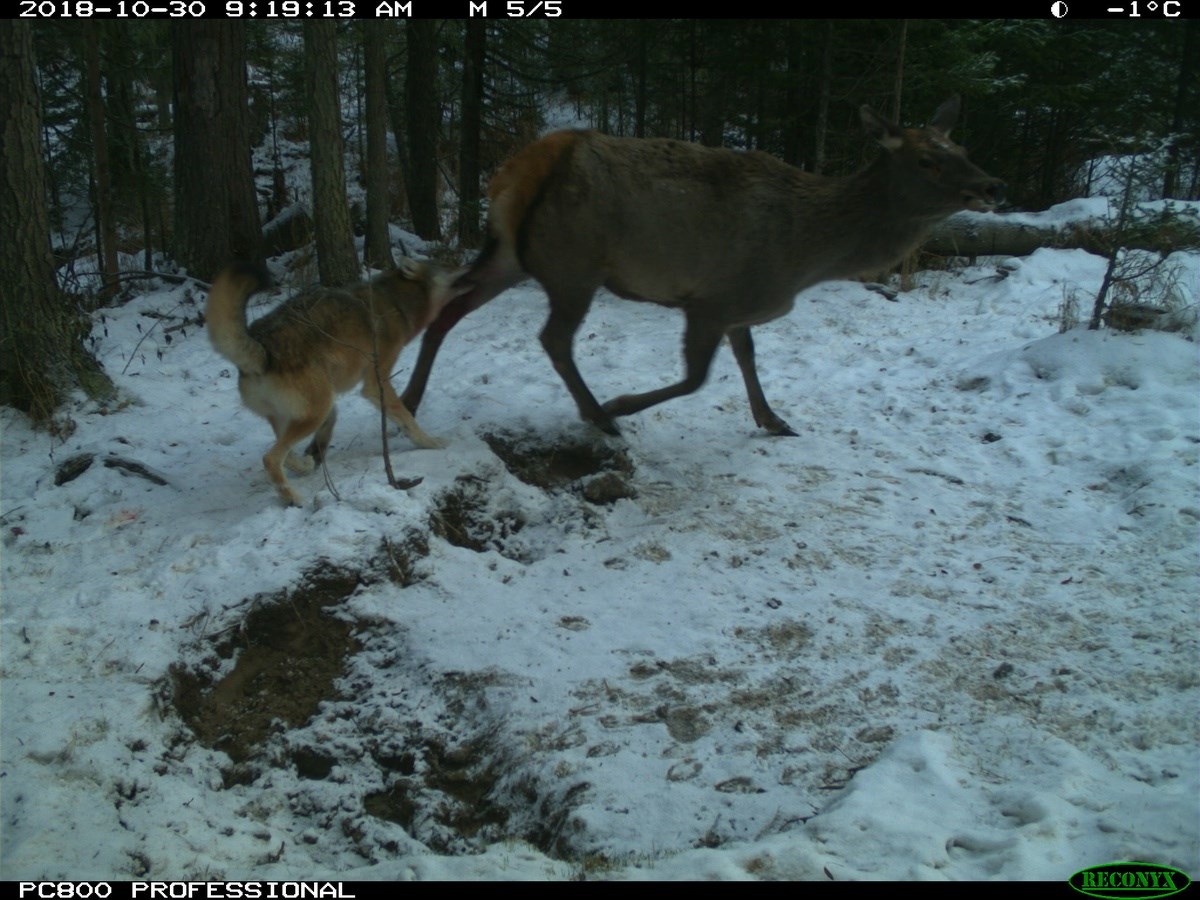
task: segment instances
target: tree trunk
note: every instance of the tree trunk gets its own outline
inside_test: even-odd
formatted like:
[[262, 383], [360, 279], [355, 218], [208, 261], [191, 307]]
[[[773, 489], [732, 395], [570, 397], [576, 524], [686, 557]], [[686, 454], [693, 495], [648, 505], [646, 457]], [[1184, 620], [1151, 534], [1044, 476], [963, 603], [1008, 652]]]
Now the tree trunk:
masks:
[[897, 37], [896, 65], [893, 90], [893, 99], [892, 120], [898, 123], [902, 121], [902, 100], [906, 46], [907, 42], [908, 20], [901, 20]]
[[[703, 92], [703, 99], [694, 115], [695, 121], [693, 127], [702, 146], [719, 147], [724, 143], [725, 112], [730, 84], [728, 74], [719, 68], [724, 48], [720, 45], [721, 37], [706, 29], [701, 33], [697, 33], [693, 56], [693, 69], [703, 70], [702, 87], [696, 90]], [[754, 130], [751, 125], [747, 130], [748, 135]], [[694, 95], [693, 99], [698, 102], [700, 98]]]
[[1200, 237], [1188, 217], [1180, 215], [1159, 230], [1133, 229], [1120, 225], [1106, 225], [1090, 222], [1064, 228], [1018, 224], [1001, 215], [983, 217], [957, 216], [945, 220], [936, 226], [921, 249], [942, 256], [1024, 256], [1041, 247], [1076, 248], [1108, 257], [1114, 246], [1165, 253], [1195, 244]]
[[119, 266], [108, 140], [101, 82], [99, 40], [102, 23], [96, 23], [95, 27], [89, 27], [84, 30], [84, 65], [86, 105], [92, 142], [92, 157], [95, 188], [95, 215], [98, 239], [97, 262], [102, 278], [101, 297], [110, 298], [118, 285]]
[[[1163, 188], [1163, 198], [1179, 198], [1180, 143], [1184, 138], [1188, 115], [1193, 118], [1193, 126], [1196, 115], [1196, 105], [1200, 100], [1197, 96], [1197, 81], [1200, 74], [1200, 22], [1192, 18], [1183, 24], [1184, 32], [1183, 49], [1176, 86], [1175, 103], [1171, 130], [1173, 136], [1169, 150]], [[1200, 136], [1193, 133], [1191, 139], [1193, 152], [1200, 152], [1195, 143]]]
[[803, 162], [800, 142], [803, 111], [803, 70], [802, 25], [795, 20], [789, 20], [785, 27], [786, 57], [786, 74], [783, 115], [783, 160], [792, 166], [801, 167]]
[[461, 247], [478, 247], [481, 238], [480, 157], [485, 58], [486, 54], [486, 23], [483, 19], [469, 18], [466, 23], [465, 55], [463, 72], [459, 180], [459, 210], [458, 239]]
[[408, 201], [414, 229], [419, 236], [428, 240], [440, 240], [441, 236], [437, 204], [437, 145], [440, 113], [438, 104], [436, 40], [437, 20], [411, 19], [406, 24], [408, 52], [405, 84], [409, 162], [406, 172]]
[[1059, 162], [1062, 156], [1062, 142], [1061, 137], [1064, 112], [1058, 108], [1052, 107], [1049, 112], [1050, 118], [1049, 125], [1040, 154], [1041, 175], [1037, 207], [1047, 207], [1056, 201], [1055, 187], [1057, 175], [1060, 167]]
[[639, 138], [646, 137], [647, 82], [648, 76], [648, 31], [651, 23], [640, 19], [635, 23], [636, 37], [636, 80], [634, 136]]
[[389, 176], [387, 164], [387, 120], [385, 27], [383, 23], [363, 21], [362, 25], [364, 47], [366, 126], [367, 138], [366, 175], [366, 228], [364, 258], [367, 264], [375, 268], [390, 269], [395, 267], [391, 248], [388, 221], [390, 207]]
[[[282, 167], [279, 143], [279, 116], [277, 100], [276, 59], [274, 49], [270, 42], [265, 42], [259, 57], [260, 63], [265, 69], [267, 80], [267, 120], [271, 142], [272, 176], [272, 186], [266, 207], [266, 221], [271, 222], [292, 203]], [[268, 256], [273, 255], [269, 248], [270, 242], [266, 233], [266, 226], [264, 222], [264, 251]]]
[[[152, 229], [150, 208], [149, 185], [150, 180], [143, 175], [137, 182], [137, 190], [143, 237], [143, 268], [150, 272], [153, 268]], [[136, 123], [131, 123], [132, 131], [133, 164], [137, 172], [145, 173], [140, 137], [137, 132]]]
[[[407, 190], [410, 166], [408, 147], [406, 137], [406, 115], [401, 96], [402, 87], [398, 86], [399, 79], [394, 72], [390, 71], [386, 86], [387, 90], [388, 117], [395, 144], [401, 178], [396, 185], [396, 204], [401, 213], [411, 220]], [[406, 253], [402, 247], [401, 252]]]
[[[763, 151], [767, 150], [769, 129], [768, 123], [766, 78], [763, 67], [756, 66], [753, 70], [753, 79], [755, 98], [755, 114], [748, 138], [752, 138], [752, 147], [756, 150]], [[751, 26], [750, 35], [751, 40], [762, 40], [764, 46], [768, 46], [768, 37], [765, 33], [758, 34], [759, 29], [755, 26]]]
[[826, 144], [828, 128], [828, 112], [832, 87], [832, 61], [834, 20], [827, 20], [822, 47], [821, 69], [819, 78], [817, 116], [814, 128], [813, 173], [822, 174], [826, 159]]
[[694, 20], [689, 20], [689, 56], [688, 69], [689, 91], [689, 103], [687, 119], [688, 123], [687, 132], [689, 141], [697, 141], [697, 115], [696, 111], [697, 99], [698, 43], [697, 29], [699, 24]]
[[251, 164], [248, 125], [244, 22], [204, 20], [172, 26], [175, 114], [174, 145], [175, 204], [173, 245], [176, 259], [195, 277], [208, 281], [233, 259], [261, 262], [261, 226]]
[[152, 269], [153, 244], [151, 206], [151, 186], [155, 179], [150, 176], [143, 152], [141, 136], [137, 123], [134, 95], [135, 71], [140, 73], [137, 63], [136, 31], [105, 22], [103, 31], [106, 54], [105, 82], [107, 86], [106, 107], [114, 202], [117, 220], [140, 218], [143, 249], [143, 268], [148, 271]]
[[309, 96], [308, 114], [314, 218], [318, 267], [321, 283], [326, 286], [337, 286], [357, 282], [361, 276], [353, 239], [353, 232], [347, 200], [337, 74], [336, 23], [331, 21], [304, 21], [304, 35], [306, 80]]
[[111, 395], [112, 384], [82, 344], [86, 324], [58, 290], [51, 256], [41, 129], [41, 109], [36, 82], [31, 31], [27, 22], [2, 20], [0, 24], [0, 135], [0, 253], [0, 402], [27, 412], [37, 424], [50, 424], [55, 410], [75, 389], [82, 389], [92, 398]]
[[169, 60], [164, 65], [156, 67], [152, 76], [157, 123], [159, 129], [166, 134], [171, 130], [173, 123], [172, 112], [173, 90], [173, 77], [172, 66]]

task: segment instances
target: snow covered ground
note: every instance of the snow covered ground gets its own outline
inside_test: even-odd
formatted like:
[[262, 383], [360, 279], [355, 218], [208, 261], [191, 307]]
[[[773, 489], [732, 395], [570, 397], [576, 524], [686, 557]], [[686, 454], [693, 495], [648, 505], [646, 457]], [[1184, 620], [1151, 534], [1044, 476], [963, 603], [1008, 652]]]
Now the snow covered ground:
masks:
[[[584, 425], [536, 340], [546, 301], [532, 284], [511, 291], [469, 318], [448, 338], [418, 418], [451, 446], [430, 452], [390, 437], [396, 474], [424, 480], [407, 493], [385, 483], [376, 411], [354, 393], [343, 397], [327, 473], [292, 479], [310, 505], [284, 509], [260, 469], [270, 427], [239, 405], [235, 374], [194, 324], [204, 294], [186, 286], [161, 287], [97, 318], [95, 350], [123, 392], [118, 405], [81, 404], [66, 440], [39, 433], [3, 409], [3, 614], [0, 623], [0, 864], [4, 878], [540, 878], [1054, 879], [1111, 859], [1139, 859], [1200, 873], [1198, 606], [1200, 594], [1200, 358], [1189, 334], [1056, 331], [1063, 299], [1095, 293], [1105, 262], [1080, 251], [1040, 251], [1025, 259], [922, 274], [894, 303], [855, 282], [831, 282], [801, 295], [791, 316], [755, 330], [765, 393], [801, 436], [773, 439], [754, 429], [733, 355], [723, 349], [703, 390], [623, 420], [621, 441]], [[576, 359], [600, 400], [677, 379], [681, 322], [676, 312], [601, 296], [579, 335]], [[1200, 254], [1177, 254], [1178, 284], [1196, 301]], [[397, 371], [402, 385], [416, 353], [410, 346]]]

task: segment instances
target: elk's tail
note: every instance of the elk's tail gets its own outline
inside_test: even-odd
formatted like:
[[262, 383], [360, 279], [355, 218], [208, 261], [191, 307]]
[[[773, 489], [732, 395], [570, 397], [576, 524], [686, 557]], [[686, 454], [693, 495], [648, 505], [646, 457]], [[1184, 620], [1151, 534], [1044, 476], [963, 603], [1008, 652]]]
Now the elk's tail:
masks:
[[564, 155], [573, 150], [583, 137], [583, 133], [578, 131], [561, 131], [552, 133], [529, 145], [505, 162], [489, 183], [489, 231], [502, 243], [515, 247], [521, 229], [532, 209], [537, 206], [557, 165]]

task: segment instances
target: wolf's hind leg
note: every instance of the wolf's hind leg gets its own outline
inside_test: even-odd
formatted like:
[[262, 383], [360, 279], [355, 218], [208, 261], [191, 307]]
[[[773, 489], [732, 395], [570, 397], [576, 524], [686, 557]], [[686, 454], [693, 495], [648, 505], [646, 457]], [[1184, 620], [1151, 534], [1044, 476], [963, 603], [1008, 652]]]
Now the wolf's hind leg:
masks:
[[277, 437], [276, 443], [263, 455], [263, 465], [269, 479], [275, 486], [281, 498], [289, 505], [303, 506], [303, 498], [291, 487], [283, 470], [283, 464], [289, 457], [296, 458], [291, 449], [321, 425], [323, 417], [314, 416], [280, 425], [272, 421]]
[[307, 467], [305, 471], [310, 472], [324, 461], [337, 418], [337, 412], [336, 407], [331, 407], [328, 414], [314, 435], [312, 440], [300, 459], [304, 460]]

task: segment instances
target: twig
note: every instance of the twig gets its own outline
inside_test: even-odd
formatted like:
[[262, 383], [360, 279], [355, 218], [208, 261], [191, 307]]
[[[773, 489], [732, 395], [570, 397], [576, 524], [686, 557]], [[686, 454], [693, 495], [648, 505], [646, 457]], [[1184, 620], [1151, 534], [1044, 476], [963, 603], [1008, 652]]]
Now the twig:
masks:
[[333, 483], [326, 463], [326, 459], [322, 457], [321, 468], [326, 486], [335, 500], [340, 502], [341, 498]]
[[372, 353], [371, 366], [376, 377], [381, 423], [381, 442], [386, 476], [390, 487], [399, 488], [391, 463], [387, 427], [387, 418], [386, 399], [384, 391], [383, 375], [380, 370], [378, 348], [377, 321], [375, 311], [375, 293], [373, 289], [368, 289], [369, 316], [372, 341]]
[[378, 400], [381, 418], [381, 439], [386, 477], [390, 486], [395, 489], [408, 490], [423, 482], [422, 477], [401, 479], [396, 478], [391, 462], [387, 429], [387, 400], [384, 389], [384, 377], [379, 365], [378, 340], [375, 311], [375, 292], [371, 288], [368, 292], [369, 313], [372, 339], [372, 367], [375, 373], [378, 391]]
[[115, 277], [118, 280], [130, 280], [148, 278], [157, 278], [182, 284], [190, 282], [206, 290], [211, 290], [211, 284], [192, 276], [149, 271], [119, 272]]
[[153, 472], [142, 463], [121, 457], [110, 455], [105, 458], [103, 462], [104, 466], [110, 468], [117, 468], [146, 479], [157, 485], [164, 486], [168, 485], [168, 480]]
[[202, 316], [198, 315], [193, 318], [186, 318], [182, 321], [174, 325], [164, 328], [164, 334], [170, 334], [194, 326], [200, 326], [204, 324], [204, 320]]
[[[125, 365], [122, 370], [121, 374], [124, 375], [136, 356], [141, 345], [157, 328], [161, 319], [156, 318], [151, 328], [144, 332], [130, 354]], [[182, 300], [171, 309], [177, 309], [184, 304]], [[167, 316], [172, 315], [168, 312]]]

